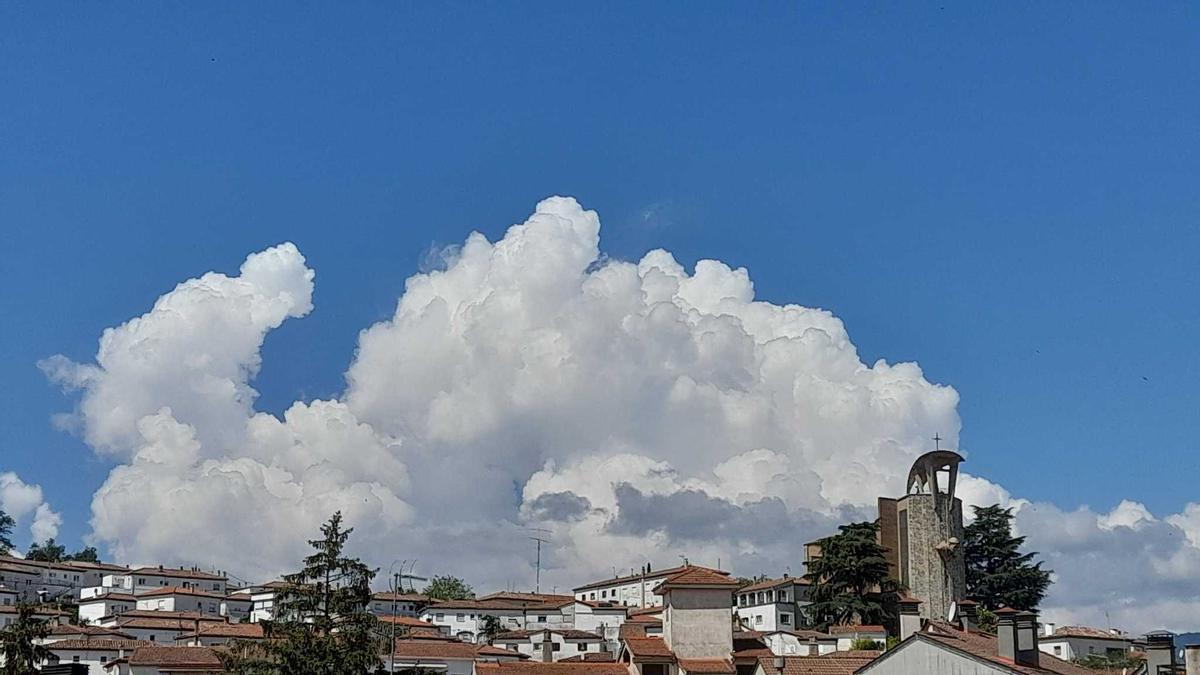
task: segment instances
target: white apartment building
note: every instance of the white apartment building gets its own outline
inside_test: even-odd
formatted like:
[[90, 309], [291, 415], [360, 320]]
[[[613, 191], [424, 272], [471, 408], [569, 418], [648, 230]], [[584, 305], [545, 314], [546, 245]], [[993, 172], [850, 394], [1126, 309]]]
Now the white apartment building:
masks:
[[505, 601], [472, 599], [470, 600], [446, 601], [427, 606], [422, 612], [420, 618], [439, 627], [442, 631], [465, 642], [476, 642], [484, 626], [484, 616], [493, 616], [499, 621], [501, 631], [511, 631], [525, 628], [526, 606]]
[[779, 579], [770, 579], [755, 583], [737, 590], [735, 597], [735, 612], [743, 626], [750, 630], [765, 632], [771, 632], [779, 630], [792, 630], [803, 624], [803, 608], [807, 603], [807, 584], [805, 580], [785, 575]]
[[79, 601], [78, 608], [80, 621], [86, 624], [95, 624], [105, 617], [116, 616], [137, 608], [138, 604], [137, 597], [130, 594], [113, 592], [101, 595], [92, 596]]
[[553, 662], [582, 655], [597, 654], [605, 650], [605, 642], [602, 636], [592, 633], [570, 629], [516, 630], [499, 634], [492, 641], [493, 645], [528, 656], [534, 661]]
[[37, 599], [37, 592], [41, 586], [41, 571], [32, 568], [16, 565], [0, 559], [0, 585], [16, 593], [20, 601], [32, 601]]
[[239, 589], [230, 594], [230, 598], [246, 598], [250, 601], [248, 620], [253, 623], [275, 619], [282, 594], [286, 591], [288, 585], [282, 581], [273, 581], [266, 584]]
[[[576, 600], [598, 602], [610, 602], [630, 607], [642, 608], [662, 605], [662, 597], [654, 593], [654, 589], [668, 577], [686, 569], [682, 566], [654, 571], [648, 563], [641, 572], [590, 583], [573, 589]], [[713, 570], [728, 577], [728, 572]]]
[[1039, 651], [1070, 661], [1090, 656], [1117, 657], [1127, 654], [1133, 646], [1132, 637], [1119, 631], [1094, 628], [1082, 626], [1065, 626], [1056, 628], [1054, 624], [1043, 624], [1043, 634], [1038, 639]]
[[801, 630], [797, 631], [787, 630], [777, 630], [761, 635], [761, 639], [768, 647], [774, 656], [815, 656], [822, 655], [837, 651], [838, 640], [835, 636], [815, 631]]
[[137, 609], [176, 612], [194, 612], [225, 617], [235, 621], [248, 620], [251, 611], [252, 601], [249, 597], [227, 596], [193, 588], [167, 587], [146, 592], [136, 596]]
[[227, 595], [227, 577], [223, 574], [215, 574], [195, 569], [178, 569], [159, 566], [137, 568], [125, 573], [112, 573], [104, 575], [101, 585], [108, 588], [120, 589], [137, 595], [164, 587], [177, 587], [202, 590], [220, 595]]
[[125, 659], [137, 648], [151, 643], [139, 640], [112, 638], [73, 638], [46, 645], [59, 664], [74, 663], [86, 665], [89, 673], [104, 673], [108, 664], [119, 659]]

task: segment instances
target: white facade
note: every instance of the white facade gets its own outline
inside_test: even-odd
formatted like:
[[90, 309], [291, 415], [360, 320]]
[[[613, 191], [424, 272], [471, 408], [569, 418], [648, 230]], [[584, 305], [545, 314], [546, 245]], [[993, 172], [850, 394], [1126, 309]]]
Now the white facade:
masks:
[[[858, 629], [847, 632], [839, 632], [836, 634], [837, 642], [837, 651], [850, 651], [855, 640], [871, 640], [886, 646], [887, 634], [885, 629], [879, 628], [875, 629]], [[833, 631], [836, 629], [832, 628], [829, 630]]]
[[20, 600], [25, 601], [37, 600], [37, 592], [40, 588], [41, 578], [41, 573], [31, 569], [0, 563], [0, 584], [6, 588], [17, 593]]
[[1039, 638], [1038, 647], [1041, 652], [1069, 661], [1089, 656], [1110, 657], [1119, 657], [1128, 653], [1132, 644], [1130, 640], [1114, 636], [1110, 639], [1074, 636], [1050, 636]]
[[627, 608], [623, 606], [613, 607], [604, 607], [576, 601], [572, 607], [573, 619], [570, 626], [574, 629], [598, 634], [604, 637], [607, 641], [615, 643], [618, 638], [620, 626], [626, 621], [628, 612]]
[[500, 621], [500, 631], [510, 631], [524, 629], [526, 609], [522, 607], [494, 607], [474, 601], [449, 601], [425, 608], [420, 617], [424, 621], [431, 623], [447, 634], [467, 642], [477, 642], [483, 626], [483, 616], [494, 616]]
[[953, 673], [957, 675], [1012, 675], [1012, 669], [922, 640], [909, 639], [880, 658], [868, 664], [859, 671], [863, 675], [927, 675], [931, 673]]
[[774, 655], [793, 656], [814, 656], [827, 654], [837, 650], [837, 639], [831, 636], [818, 637], [814, 636], [807, 636], [789, 631], [775, 631], [763, 635], [762, 639]]
[[595, 582], [573, 589], [576, 600], [595, 602], [611, 602], [630, 607], [641, 607], [662, 606], [662, 598], [652, 591], [669, 576], [678, 572], [683, 568], [677, 567], [660, 571], [614, 578], [610, 580]]
[[207, 573], [203, 571], [157, 567], [142, 567], [123, 574], [105, 574], [100, 585], [112, 588], [117, 588], [137, 594], [168, 587], [177, 587], [202, 590], [220, 595], [227, 594], [227, 580], [224, 576]]
[[104, 617], [120, 615], [137, 607], [137, 597], [126, 594], [114, 593], [105, 595], [96, 596], [81, 600], [78, 605], [80, 621], [86, 624], [96, 624]]
[[545, 630], [536, 632], [523, 631], [519, 633], [497, 636], [492, 643], [496, 646], [526, 655], [535, 661], [551, 662], [582, 655], [593, 654], [604, 651], [604, 642], [599, 635], [579, 635], [580, 631], [571, 631], [566, 634], [554, 631]]
[[249, 618], [252, 601], [248, 598], [231, 597], [174, 588], [173, 591], [158, 591], [136, 596], [138, 610], [181, 612], [198, 612], [214, 616], [226, 616], [237, 621]]
[[88, 673], [105, 673], [104, 669], [107, 664], [115, 660], [126, 657], [138, 646], [131, 641], [123, 640], [97, 640], [90, 644], [79, 640], [70, 640], [46, 646], [61, 664], [70, 663], [77, 663], [88, 665]]
[[805, 605], [809, 604], [806, 598], [806, 587], [800, 580], [785, 578], [779, 580], [756, 583], [735, 592], [735, 611], [742, 625], [750, 630], [768, 632], [780, 630], [792, 630], [804, 624], [801, 614]]
[[371, 605], [367, 609], [376, 616], [388, 616], [392, 615], [417, 618], [424, 607], [430, 604], [429, 599], [422, 595], [413, 593], [400, 593], [382, 592], [373, 594]]
[[20, 594], [15, 590], [5, 587], [0, 587], [0, 606], [11, 606], [16, 604], [20, 599]]

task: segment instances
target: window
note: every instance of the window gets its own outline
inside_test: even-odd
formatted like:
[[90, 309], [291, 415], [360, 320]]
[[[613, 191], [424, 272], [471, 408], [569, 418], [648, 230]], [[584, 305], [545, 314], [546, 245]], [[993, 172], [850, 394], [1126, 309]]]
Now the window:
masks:
[[[1053, 649], [1055, 656], [1061, 656], [1062, 652], [1062, 646], [1060, 645], [1055, 645]], [[386, 643], [385, 646], [386, 648]]]
[[105, 662], [106, 664], [108, 656], [100, 656], [100, 663], [104, 664]]
[[541, 615], [537, 616], [537, 621], [541, 623], [545, 623], [547, 620], [547, 616], [545, 615]]
[[[552, 646], [551, 650], [555, 652], [560, 651], [561, 649], [561, 644], [559, 643], [553, 643]], [[385, 647], [386, 649], [386, 644]]]
[[780, 613], [780, 622], [783, 624], [791, 624], [791, 615], [788, 613]]
[[219, 591], [220, 589], [220, 584], [218, 583], [213, 583], [211, 588], [215, 591]]
[[590, 594], [590, 598], [591, 600], [595, 600], [596, 598], [596, 596], [595, 592], [591, 592]]
[[778, 595], [779, 602], [786, 602], [787, 600], [787, 591], [780, 591], [779, 590]]
[[762, 615], [756, 615], [755, 618], [755, 624], [757, 625], [761, 625], [762, 623]]
[[79, 663], [80, 659], [79, 655], [74, 655], [71, 660], [75, 663]]
[[[584, 652], [588, 651], [589, 645], [586, 643], [579, 643], [577, 646], [577, 650], [581, 652]], [[384, 646], [385, 646], [386, 649], [386, 643]]]
[[156, 641], [156, 636], [153, 634], [152, 633], [149, 637], [149, 641], [154, 642]]
[[[435, 614], [435, 619], [436, 621], [440, 621], [444, 620], [444, 614], [440, 613], [436, 613], [438, 614]], [[386, 649], [386, 645], [385, 643], [385, 647]]]
[[461, 622], [465, 620], [465, 615], [461, 613], [460, 613], [456, 615], [456, 621]]

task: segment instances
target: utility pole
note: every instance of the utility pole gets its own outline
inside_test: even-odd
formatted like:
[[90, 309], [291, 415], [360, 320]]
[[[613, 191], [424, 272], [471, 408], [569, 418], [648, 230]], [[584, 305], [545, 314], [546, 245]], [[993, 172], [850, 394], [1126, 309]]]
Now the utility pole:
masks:
[[542, 528], [525, 528], [537, 534], [528, 537], [536, 542], [536, 566], [535, 589], [535, 593], [540, 593], [540, 555], [542, 543], [551, 541], [541, 533], [551, 534], [550, 530]]
[[392, 601], [391, 624], [391, 640], [389, 650], [389, 673], [395, 673], [395, 660], [396, 620], [398, 593], [398, 589], [402, 583], [403, 571], [403, 562], [401, 568], [401, 573], [393, 573], [392, 577]]

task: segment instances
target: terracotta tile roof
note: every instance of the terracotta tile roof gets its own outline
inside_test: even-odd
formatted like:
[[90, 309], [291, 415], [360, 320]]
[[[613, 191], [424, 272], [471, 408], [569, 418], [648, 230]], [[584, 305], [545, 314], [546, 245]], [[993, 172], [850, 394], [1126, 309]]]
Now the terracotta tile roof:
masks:
[[502, 591], [480, 596], [478, 600], [508, 600], [520, 602], [534, 603], [543, 605], [559, 607], [563, 605], [575, 602], [575, 596], [559, 594], [548, 594]]
[[628, 614], [631, 608], [627, 606], [611, 601], [602, 601], [580, 600], [576, 599], [574, 602], [588, 606], [595, 609], [608, 610], [619, 610]]
[[1115, 634], [1109, 631], [1096, 628], [1081, 626], [1064, 626], [1055, 630], [1052, 637], [1057, 638], [1067, 638], [1072, 637], [1092, 639], [1113, 640], [1127, 642], [1132, 640], [1129, 636], [1119, 634]]
[[1015, 673], [1026, 675], [1043, 675], [1050, 673], [1057, 675], [1095, 675], [1095, 671], [1059, 659], [1045, 653], [1039, 654], [1039, 667], [1020, 665], [999, 656], [996, 636], [984, 633], [963, 631], [948, 623], [936, 621], [930, 623], [924, 631], [915, 634], [911, 639], [926, 640], [992, 663]]
[[477, 654], [480, 657], [506, 657], [522, 659], [530, 658], [529, 656], [518, 652], [491, 645], [483, 645], [478, 647]]
[[62, 640], [47, 644], [46, 647], [51, 650], [81, 650], [112, 651], [133, 650], [139, 647], [154, 644], [148, 641], [132, 639], [87, 639], [73, 638], [75, 639]]
[[631, 617], [647, 615], [657, 615], [661, 616], [664, 611], [664, 608], [660, 606], [653, 606], [655, 607], [635, 608], [631, 608], [629, 612]]
[[[198, 637], [221, 638], [256, 639], [262, 639], [264, 635], [263, 625], [259, 623], [205, 623], [200, 626]], [[188, 633], [178, 636], [175, 640], [195, 639], [198, 633], [193, 629]]]
[[398, 602], [428, 603], [432, 600], [427, 596], [417, 593], [395, 593], [386, 591], [384, 592], [374, 592], [371, 600], [379, 602], [390, 602], [394, 599]]
[[136, 649], [129, 658], [129, 665], [134, 666], [173, 666], [214, 667], [219, 671], [221, 667], [221, 662], [215, 650], [207, 647], [161, 646], [143, 646]]
[[[597, 588], [606, 588], [613, 585], [622, 585], [635, 583], [644, 577], [640, 574], [632, 574], [589, 583], [573, 589], [576, 593]], [[678, 566], [652, 571], [644, 576], [645, 581], [653, 581], [671, 576], [687, 569], [687, 566]], [[728, 571], [723, 573], [728, 575]]]
[[692, 673], [715, 675], [732, 675], [736, 673], [736, 669], [730, 661], [722, 659], [679, 659], [678, 664], [681, 670]]
[[[129, 616], [123, 615], [117, 618], [117, 627], [124, 630], [141, 629], [150, 629], [169, 630], [183, 632], [195, 632], [197, 619], [163, 617]], [[201, 623], [216, 623], [212, 622], [201, 621]]]
[[841, 626], [830, 626], [828, 632], [833, 635], [842, 635], [860, 633], [886, 633], [886, 628], [880, 625], [843, 625]]
[[511, 611], [518, 612], [523, 611], [528, 607], [527, 603], [516, 601], [496, 599], [492, 600], [469, 599], [465, 600], [455, 600], [435, 602], [427, 607], [424, 611], [436, 610], [473, 609], [478, 610]]
[[549, 663], [528, 661], [522, 662], [476, 663], [476, 672], [480, 675], [629, 675], [628, 665], [613, 662], [575, 661], [563, 661]]
[[633, 657], [635, 661], [663, 661], [674, 662], [675, 656], [662, 638], [658, 637], [628, 637], [623, 640], [625, 647]]
[[218, 575], [207, 572], [180, 568], [158, 567], [140, 567], [129, 571], [133, 575], [155, 576], [162, 577], [194, 579], [204, 579], [212, 581], [224, 581], [228, 578], [223, 575]]
[[620, 625], [618, 631], [618, 635], [619, 639], [624, 640], [631, 638], [643, 638], [647, 637], [645, 624], [633, 623], [627, 622]]
[[394, 644], [394, 653], [397, 659], [448, 659], [475, 660], [477, 653], [476, 645], [454, 640], [428, 640], [406, 638], [397, 639]]
[[434, 624], [416, 618], [404, 616], [389, 616], [381, 616], [377, 617], [377, 621], [382, 624], [389, 625], [394, 624], [398, 626], [404, 626], [412, 628], [428, 628], [437, 630]]
[[138, 610], [131, 610], [121, 613], [120, 618], [134, 617], [155, 618], [168, 618], [193, 621], [198, 620], [202, 621], [221, 622], [227, 622], [226, 618], [222, 616], [193, 611], [182, 611], [150, 610], [140, 609]]
[[[871, 662], [881, 654], [876, 651], [852, 651], [848, 652], [833, 652], [825, 655], [815, 656], [790, 656], [784, 657], [784, 664], [783, 675], [851, 675]], [[760, 664], [765, 673], [776, 673], [772, 658], [760, 659]]]
[[62, 624], [48, 627], [49, 631], [48, 636], [52, 637], [59, 636], [76, 636], [80, 635], [95, 636], [104, 636], [123, 639], [132, 639], [132, 636], [120, 632], [112, 628], [88, 625], [79, 626], [68, 624]]
[[808, 581], [802, 577], [786, 577], [778, 579], [769, 579], [757, 582], [738, 589], [738, 593], [772, 589], [781, 586], [794, 584], [801, 585], [809, 585]]
[[770, 658], [772, 654], [769, 648], [762, 638], [763, 634], [752, 631], [739, 631], [733, 633], [733, 659], [740, 664], [751, 664], [756, 662], [758, 658]]
[[654, 589], [655, 593], [661, 595], [664, 590], [675, 587], [719, 587], [733, 589], [737, 587], [738, 582], [728, 577], [730, 573], [694, 565], [683, 568], [678, 572], [668, 577]]

